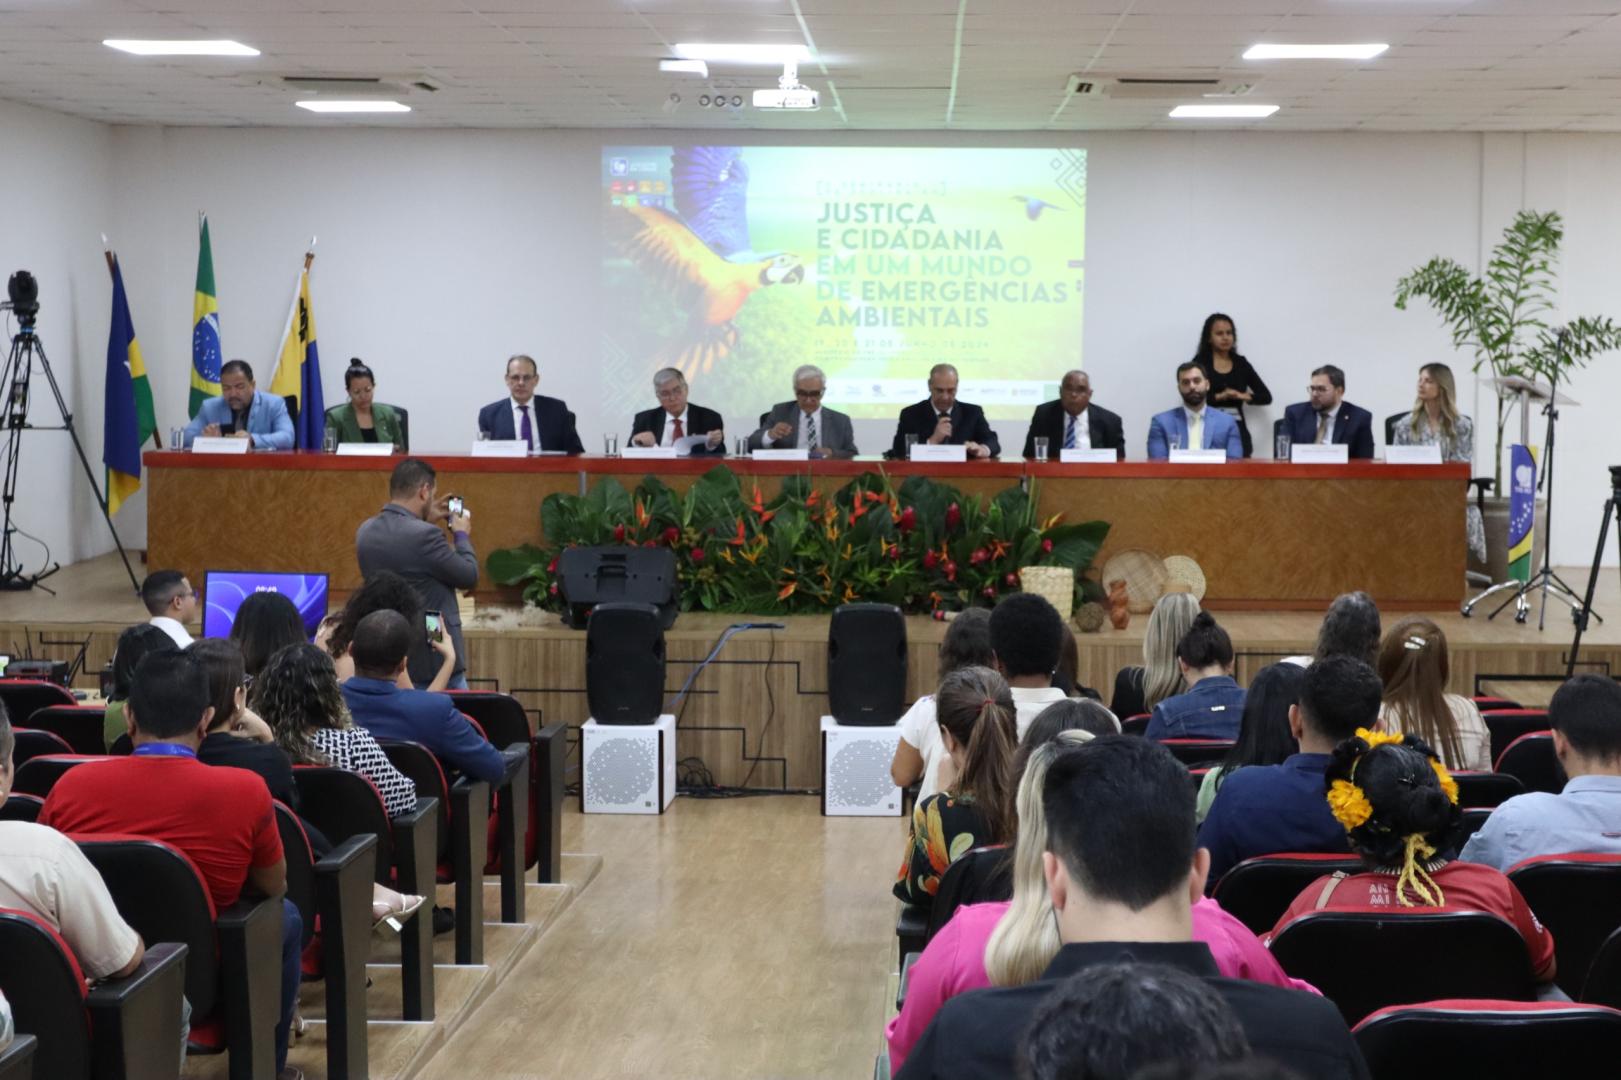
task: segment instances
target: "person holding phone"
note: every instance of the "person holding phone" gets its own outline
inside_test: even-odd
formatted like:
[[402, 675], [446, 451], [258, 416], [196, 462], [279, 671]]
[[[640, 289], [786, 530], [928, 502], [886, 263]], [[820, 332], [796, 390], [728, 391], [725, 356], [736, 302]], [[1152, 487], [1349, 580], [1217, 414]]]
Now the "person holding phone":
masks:
[[[358, 622], [367, 615], [378, 610], [397, 610], [413, 624], [424, 623], [426, 617], [416, 591], [402, 577], [390, 571], [381, 571], [350, 595], [344, 608], [327, 616], [318, 628], [314, 641], [332, 655], [340, 684], [355, 676], [355, 664], [349, 650]], [[448, 688], [456, 664], [456, 653], [451, 640], [443, 634], [443, 618], [439, 615], [441, 634], [436, 638], [425, 633], [439, 666], [432, 680], [422, 690], [442, 691]], [[402, 689], [416, 689], [408, 671], [400, 675], [399, 684]]]

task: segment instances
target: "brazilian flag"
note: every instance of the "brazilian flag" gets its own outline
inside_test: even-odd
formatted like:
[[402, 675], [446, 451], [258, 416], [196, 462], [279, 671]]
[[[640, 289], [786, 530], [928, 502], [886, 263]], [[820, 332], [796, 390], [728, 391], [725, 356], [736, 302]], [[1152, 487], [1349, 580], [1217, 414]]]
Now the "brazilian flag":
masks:
[[1537, 466], [1531, 448], [1515, 443], [1511, 448], [1510, 469], [1510, 513], [1508, 535], [1509, 545], [1507, 570], [1510, 579], [1526, 582], [1530, 577], [1533, 546]]
[[157, 429], [152, 393], [128, 305], [120, 267], [115, 256], [110, 256], [113, 290], [112, 314], [107, 355], [104, 455], [109, 513], [116, 513], [123, 503], [139, 490], [141, 483], [141, 448], [146, 439], [154, 436]]
[[219, 396], [222, 361], [218, 309], [209, 230], [206, 216], [202, 216], [200, 227], [200, 245], [195, 290], [191, 385], [188, 416], [194, 418], [207, 398]]

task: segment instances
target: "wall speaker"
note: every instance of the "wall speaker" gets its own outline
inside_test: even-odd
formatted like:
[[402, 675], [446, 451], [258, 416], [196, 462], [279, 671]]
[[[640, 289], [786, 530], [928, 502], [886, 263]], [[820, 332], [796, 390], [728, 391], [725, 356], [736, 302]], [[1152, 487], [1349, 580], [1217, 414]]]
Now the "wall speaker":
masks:
[[894, 724], [904, 714], [908, 666], [905, 620], [898, 606], [862, 602], [841, 606], [834, 611], [830, 624], [827, 659], [830, 712], [835, 722], [845, 726], [881, 726]]
[[608, 603], [597, 605], [589, 615], [586, 642], [586, 682], [589, 715], [601, 725], [642, 725], [654, 723], [662, 711], [666, 660], [665, 640], [657, 609], [648, 603]]
[[568, 606], [570, 625], [576, 629], [585, 628], [593, 607], [607, 603], [634, 603], [652, 605], [657, 611], [661, 628], [669, 628], [675, 620], [677, 612], [677, 559], [670, 547], [601, 546], [569, 548], [560, 553], [556, 578], [560, 595]]

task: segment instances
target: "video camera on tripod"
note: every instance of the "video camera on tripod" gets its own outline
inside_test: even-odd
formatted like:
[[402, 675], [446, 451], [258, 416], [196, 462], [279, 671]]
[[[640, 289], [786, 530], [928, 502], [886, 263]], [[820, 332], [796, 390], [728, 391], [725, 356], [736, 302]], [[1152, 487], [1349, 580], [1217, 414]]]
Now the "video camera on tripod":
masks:
[[[0, 303], [0, 309], [14, 312], [18, 319], [21, 333], [33, 334], [39, 309], [37, 280], [28, 270], [18, 270], [8, 280], [8, 302]], [[14, 374], [6, 400], [6, 426], [12, 428], [27, 426], [30, 368], [25, 368]]]

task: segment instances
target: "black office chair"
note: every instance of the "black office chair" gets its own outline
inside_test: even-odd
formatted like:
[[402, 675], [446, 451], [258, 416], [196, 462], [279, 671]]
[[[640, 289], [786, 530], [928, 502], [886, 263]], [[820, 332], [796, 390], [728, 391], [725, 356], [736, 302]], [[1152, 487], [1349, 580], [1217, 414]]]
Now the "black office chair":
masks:
[[284, 395], [283, 397], [290, 420], [296, 431], [299, 415], [299, 399], [297, 395]]

